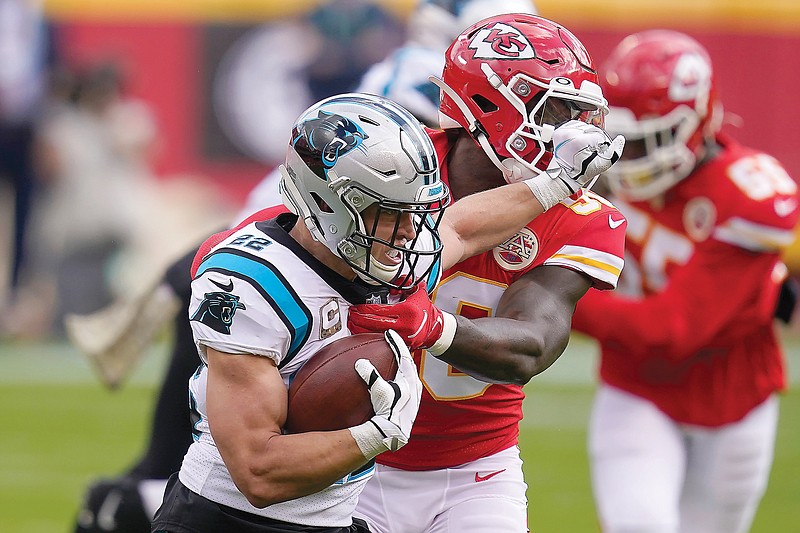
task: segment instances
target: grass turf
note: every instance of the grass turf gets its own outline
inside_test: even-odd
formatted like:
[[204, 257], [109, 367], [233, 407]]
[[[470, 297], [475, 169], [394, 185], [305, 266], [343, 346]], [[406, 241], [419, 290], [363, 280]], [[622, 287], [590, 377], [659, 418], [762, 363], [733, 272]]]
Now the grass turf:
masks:
[[[23, 533], [48, 533], [72, 531], [74, 517], [87, 483], [101, 475], [115, 475], [125, 469], [144, 448], [156, 389], [166, 359], [162, 349], [147, 359], [121, 391], [108, 392], [98, 384], [86, 362], [65, 344], [5, 344], [0, 344], [0, 491], [0, 531]], [[534, 533], [599, 532], [592, 505], [585, 448], [586, 425], [593, 389], [590, 376], [594, 358], [589, 346], [578, 339], [555, 366], [526, 387], [525, 419], [521, 427], [521, 444], [530, 503], [529, 522]], [[778, 443], [769, 487], [756, 518], [752, 533], [800, 533], [800, 509], [796, 504], [797, 474], [800, 470], [800, 422], [800, 392], [791, 389], [782, 399]], [[796, 389], [800, 363], [800, 341], [791, 338], [786, 347]]]

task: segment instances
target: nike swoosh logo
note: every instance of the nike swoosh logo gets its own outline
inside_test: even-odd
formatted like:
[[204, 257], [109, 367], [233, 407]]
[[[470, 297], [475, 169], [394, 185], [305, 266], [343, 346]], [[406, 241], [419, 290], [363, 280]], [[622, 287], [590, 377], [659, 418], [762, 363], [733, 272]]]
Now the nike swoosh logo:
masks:
[[619, 220], [614, 220], [612, 216], [610, 214], [608, 218], [609, 225], [611, 229], [615, 229], [622, 225], [624, 223], [625, 219], [623, 218]]
[[228, 280], [228, 284], [223, 284], [213, 280], [210, 280], [211, 282], [221, 289], [226, 292], [231, 292], [233, 289], [233, 285], [232, 280]]
[[409, 335], [409, 339], [412, 339], [418, 335], [423, 329], [427, 322], [428, 315], [426, 309], [424, 312], [423, 310], [423, 316], [419, 327], [413, 334]]
[[101, 530], [108, 531], [115, 531], [117, 527], [116, 518], [116, 513], [122, 501], [123, 496], [120, 490], [114, 489], [109, 492], [98, 511], [96, 524]]
[[507, 469], [503, 469], [493, 472], [491, 472], [483, 476], [476, 472], [475, 477], [475, 482], [481, 482], [486, 481], [499, 474], [503, 472]]

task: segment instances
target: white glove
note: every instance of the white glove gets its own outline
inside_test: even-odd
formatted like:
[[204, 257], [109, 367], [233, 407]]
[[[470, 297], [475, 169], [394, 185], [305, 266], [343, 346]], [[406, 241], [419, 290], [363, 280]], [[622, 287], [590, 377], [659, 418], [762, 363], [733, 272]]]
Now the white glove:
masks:
[[550, 166], [546, 172], [525, 181], [546, 210], [591, 182], [603, 172], [607, 170], [620, 158], [625, 142], [625, 138], [618, 134], [612, 141], [605, 131], [593, 125], [572, 119], [554, 130], [552, 140], [554, 147], [554, 154]]
[[554, 130], [553, 137], [554, 159], [561, 169], [558, 177], [566, 183], [573, 193], [584, 186], [601, 173], [606, 171], [620, 158], [625, 142], [625, 138], [618, 134], [612, 141], [605, 131], [596, 126], [572, 119]]
[[419, 379], [417, 370], [408, 347], [404, 344], [402, 339], [394, 330], [387, 330], [385, 336], [398, 361], [398, 371], [393, 381], [385, 381], [367, 359], [356, 360], [355, 369], [367, 384], [375, 416], [363, 424], [348, 428], [366, 459], [371, 459], [382, 452], [398, 450], [408, 442], [413, 424], [418, 412], [422, 390], [422, 385]]

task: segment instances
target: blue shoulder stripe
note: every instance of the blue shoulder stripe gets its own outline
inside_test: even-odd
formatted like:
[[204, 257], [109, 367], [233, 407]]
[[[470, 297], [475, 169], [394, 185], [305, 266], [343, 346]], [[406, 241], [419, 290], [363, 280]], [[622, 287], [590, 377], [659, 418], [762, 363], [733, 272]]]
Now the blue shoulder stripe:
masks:
[[223, 249], [210, 254], [198, 267], [196, 277], [208, 271], [215, 271], [248, 281], [268, 302], [289, 330], [291, 337], [289, 352], [280, 364], [281, 368], [294, 357], [310, 336], [312, 316], [308, 309], [288, 282], [275, 266], [264, 260], [232, 250]]
[[[441, 254], [433, 265], [427, 279], [427, 292], [431, 295], [441, 279], [442, 275]], [[438, 233], [432, 233], [434, 242], [434, 247], [441, 245], [441, 240]], [[429, 224], [433, 225], [432, 217], [430, 215], [426, 215], [429, 220]]]

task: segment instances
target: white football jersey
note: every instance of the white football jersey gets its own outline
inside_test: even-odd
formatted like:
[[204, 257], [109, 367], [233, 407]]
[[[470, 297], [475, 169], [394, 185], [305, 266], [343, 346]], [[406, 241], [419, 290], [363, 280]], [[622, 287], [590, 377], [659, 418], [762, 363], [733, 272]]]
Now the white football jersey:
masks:
[[[366, 302], [386, 302], [388, 291], [384, 288], [344, 279], [316, 259], [288, 235], [287, 229], [297, 217], [287, 213], [273, 220], [251, 223], [228, 236], [204, 257], [193, 280], [189, 314], [194, 337], [201, 359], [206, 363], [206, 347], [232, 354], [252, 354], [271, 358], [276, 364], [287, 388], [294, 374], [322, 347], [350, 333], [347, 327], [347, 315], [350, 305]], [[191, 408], [196, 419], [193, 425], [194, 440], [183, 461], [179, 476], [182, 483], [191, 490], [212, 501], [253, 514], [287, 522], [328, 527], [349, 525], [359, 492], [375, 470], [372, 462], [317, 493], [260, 509], [252, 506], [234, 484], [210, 433], [206, 409], [206, 390], [207, 368], [203, 363], [189, 382]]]

